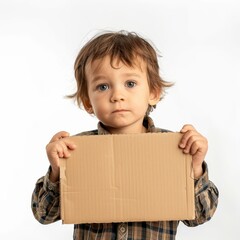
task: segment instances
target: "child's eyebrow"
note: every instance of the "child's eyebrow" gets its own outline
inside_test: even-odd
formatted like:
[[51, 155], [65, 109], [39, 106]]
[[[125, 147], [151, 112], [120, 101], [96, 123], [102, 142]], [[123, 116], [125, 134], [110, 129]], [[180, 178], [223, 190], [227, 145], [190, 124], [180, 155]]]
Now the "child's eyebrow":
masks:
[[[99, 75], [95, 76], [91, 79], [91, 83], [93, 83], [97, 82], [101, 80], [106, 80], [107, 78], [103, 75]], [[125, 73], [121, 75], [126, 78], [133, 77], [141, 78], [141, 76], [139, 74], [135, 73]]]
[[141, 78], [141, 76], [139, 74], [135, 73], [124, 73], [123, 76], [126, 77], [136, 77]]
[[107, 78], [103, 76], [105, 75], [96, 75], [98, 76], [94, 76], [91, 80], [92, 83], [94, 83], [100, 80], [103, 80]]

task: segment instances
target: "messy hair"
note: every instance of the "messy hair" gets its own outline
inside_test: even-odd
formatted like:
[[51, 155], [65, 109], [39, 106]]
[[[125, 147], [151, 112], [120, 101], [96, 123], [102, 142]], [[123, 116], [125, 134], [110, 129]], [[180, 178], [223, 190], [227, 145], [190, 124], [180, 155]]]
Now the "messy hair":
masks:
[[136, 58], [140, 58], [142, 60], [146, 63], [147, 73], [147, 77], [150, 91], [157, 92], [161, 93], [161, 99], [164, 95], [165, 89], [172, 86], [173, 84], [165, 81], [161, 78], [159, 73], [158, 56], [160, 56], [156, 48], [146, 40], [141, 37], [137, 34], [133, 32], [121, 31], [117, 32], [106, 32], [99, 34], [95, 36], [83, 46], [78, 55], [75, 61], [74, 68], [75, 72], [75, 76], [77, 84], [77, 91], [73, 94], [68, 96], [69, 98], [73, 98], [77, 101], [79, 108], [83, 104], [87, 111], [85, 103], [89, 101], [86, 74], [86, 65], [98, 59], [102, 59], [107, 56], [111, 57], [110, 58], [110, 63], [113, 68], [113, 61], [116, 59], [122, 62], [127, 66], [132, 67], [136, 64]]

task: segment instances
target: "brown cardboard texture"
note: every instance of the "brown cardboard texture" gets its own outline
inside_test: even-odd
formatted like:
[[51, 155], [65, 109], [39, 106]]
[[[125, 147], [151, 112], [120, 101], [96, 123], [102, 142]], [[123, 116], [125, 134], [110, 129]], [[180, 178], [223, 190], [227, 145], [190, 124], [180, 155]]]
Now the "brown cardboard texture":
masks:
[[97, 223], [120, 222], [153, 221], [168, 220], [185, 220], [194, 219], [195, 215], [194, 192], [194, 182], [192, 174], [191, 160], [191, 156], [183, 153], [178, 147], [181, 137], [181, 133], [148, 133], [144, 134], [135, 134], [75, 136], [71, 139], [76, 143], [77, 147], [71, 154], [70, 158], [60, 160], [61, 207], [61, 217], [64, 223]]

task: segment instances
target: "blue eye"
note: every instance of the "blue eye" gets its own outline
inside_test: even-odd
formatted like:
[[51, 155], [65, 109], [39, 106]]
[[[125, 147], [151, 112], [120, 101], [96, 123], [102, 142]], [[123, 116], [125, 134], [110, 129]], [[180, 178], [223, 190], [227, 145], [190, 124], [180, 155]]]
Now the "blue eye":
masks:
[[107, 84], [106, 84], [101, 84], [97, 86], [97, 89], [100, 91], [105, 91], [110, 88], [109, 87]]
[[128, 81], [127, 80], [126, 85], [128, 88], [132, 88], [136, 86], [136, 82], [132, 81]]

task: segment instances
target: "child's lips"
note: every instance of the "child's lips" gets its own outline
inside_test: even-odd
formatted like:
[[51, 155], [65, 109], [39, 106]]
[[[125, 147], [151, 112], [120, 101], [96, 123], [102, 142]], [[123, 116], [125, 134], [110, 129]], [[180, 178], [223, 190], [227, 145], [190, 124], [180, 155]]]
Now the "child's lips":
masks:
[[115, 110], [111, 113], [120, 113], [129, 112], [129, 110], [123, 109], [118, 109], [116, 110]]

